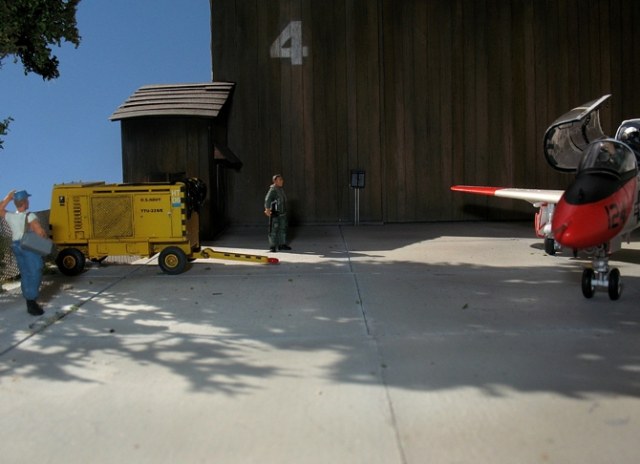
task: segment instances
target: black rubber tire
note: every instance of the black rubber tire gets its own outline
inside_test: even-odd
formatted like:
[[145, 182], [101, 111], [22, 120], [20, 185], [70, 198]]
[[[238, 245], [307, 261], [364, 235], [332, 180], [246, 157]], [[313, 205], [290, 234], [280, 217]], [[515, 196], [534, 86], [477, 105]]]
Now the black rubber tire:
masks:
[[158, 260], [158, 264], [164, 273], [174, 275], [184, 272], [187, 266], [188, 262], [187, 256], [180, 248], [171, 246], [163, 249], [160, 253]]
[[609, 274], [608, 285], [608, 293], [611, 300], [618, 300], [622, 293], [622, 286], [621, 282], [620, 273], [617, 268], [612, 268]]
[[555, 244], [555, 240], [552, 238], [546, 238], [545, 237], [544, 242], [545, 251], [548, 255], [553, 256], [556, 254]]
[[58, 252], [56, 259], [56, 264], [60, 272], [68, 276], [75, 276], [79, 274], [83, 271], [85, 265], [86, 259], [83, 253], [79, 250], [75, 248], [67, 248]]
[[592, 284], [592, 280], [594, 276], [594, 272], [592, 268], [587, 268], [583, 270], [582, 279], [582, 292], [585, 298], [592, 298], [595, 292], [595, 288]]

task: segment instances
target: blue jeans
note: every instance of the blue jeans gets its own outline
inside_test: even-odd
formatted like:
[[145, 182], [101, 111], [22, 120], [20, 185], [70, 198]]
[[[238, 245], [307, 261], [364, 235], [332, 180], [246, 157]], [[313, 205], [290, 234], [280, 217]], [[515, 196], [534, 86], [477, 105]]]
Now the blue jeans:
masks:
[[39, 290], [42, 279], [43, 259], [39, 254], [20, 248], [20, 241], [12, 241], [12, 250], [15, 256], [21, 276], [21, 288], [24, 298], [28, 300], [36, 300], [39, 295]]

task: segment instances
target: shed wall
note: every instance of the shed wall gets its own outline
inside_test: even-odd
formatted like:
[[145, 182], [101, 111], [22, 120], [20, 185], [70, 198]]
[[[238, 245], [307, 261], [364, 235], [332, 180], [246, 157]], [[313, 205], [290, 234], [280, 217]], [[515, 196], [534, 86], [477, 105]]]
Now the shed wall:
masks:
[[213, 142], [211, 138], [211, 120], [206, 118], [155, 117], [157, 118], [134, 118], [121, 120], [123, 164], [123, 182], [146, 182], [183, 180], [171, 177], [182, 173], [186, 177], [198, 177], [206, 183], [208, 188], [207, 198], [200, 209], [200, 238], [205, 240], [213, 237], [215, 233], [225, 226], [226, 219], [218, 214], [217, 208], [219, 191], [215, 191], [217, 184], [213, 156]]
[[620, 120], [640, 116], [640, 93], [633, 90], [640, 77], [640, 63], [631, 57], [640, 56], [640, 2], [629, 0], [211, 0], [213, 80], [237, 83], [229, 114], [228, 144], [245, 164], [240, 172], [230, 174], [228, 213], [233, 224], [262, 223], [261, 204], [272, 174], [283, 173], [295, 223], [332, 223], [353, 221], [354, 193], [349, 187], [349, 169], [366, 169], [366, 187], [360, 194], [360, 221], [391, 222], [530, 218], [531, 206], [522, 203], [452, 194], [448, 187], [457, 183], [564, 189], [571, 177], [551, 170], [542, 154], [542, 137], [548, 125], [565, 111], [609, 92], [614, 95], [602, 114], [605, 131], [612, 134]]

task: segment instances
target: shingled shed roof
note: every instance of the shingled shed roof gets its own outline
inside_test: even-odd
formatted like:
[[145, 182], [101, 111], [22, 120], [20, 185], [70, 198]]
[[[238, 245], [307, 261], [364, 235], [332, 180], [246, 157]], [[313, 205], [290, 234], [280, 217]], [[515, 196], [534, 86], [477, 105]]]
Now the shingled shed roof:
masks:
[[192, 116], [213, 118], [217, 117], [232, 91], [234, 84], [225, 82], [213, 82], [209, 83], [181, 84], [159, 85], [149, 85], [141, 87], [132, 95], [108, 118], [113, 121], [137, 117], [170, 116]]

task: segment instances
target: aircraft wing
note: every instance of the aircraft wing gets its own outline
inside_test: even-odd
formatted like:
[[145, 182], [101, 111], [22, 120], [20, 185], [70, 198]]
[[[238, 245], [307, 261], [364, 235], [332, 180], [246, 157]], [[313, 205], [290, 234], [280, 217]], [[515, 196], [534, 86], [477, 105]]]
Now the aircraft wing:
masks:
[[563, 190], [547, 190], [535, 189], [513, 188], [492, 187], [480, 186], [456, 185], [451, 187], [452, 191], [507, 198], [523, 200], [527, 201], [535, 205], [538, 203], [557, 203], [564, 192]]

